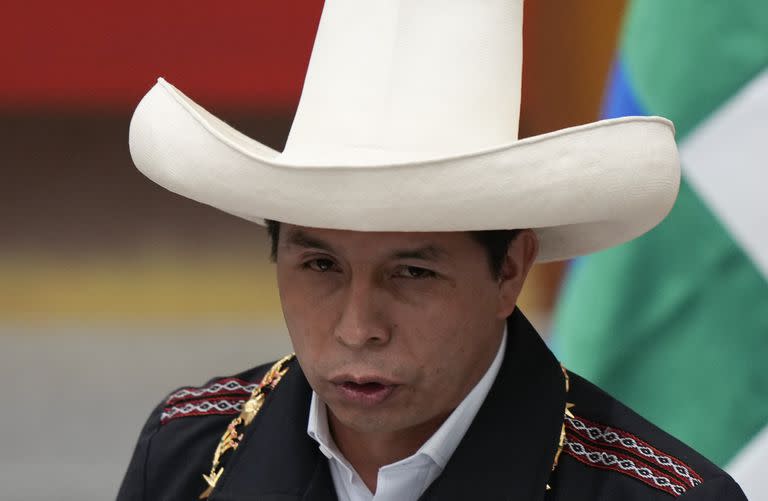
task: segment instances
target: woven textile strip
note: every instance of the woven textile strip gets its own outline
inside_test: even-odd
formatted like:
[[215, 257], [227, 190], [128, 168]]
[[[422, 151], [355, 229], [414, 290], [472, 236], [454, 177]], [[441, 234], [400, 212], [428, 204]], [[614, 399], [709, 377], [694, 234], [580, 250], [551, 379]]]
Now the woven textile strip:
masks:
[[169, 396], [166, 401], [167, 406], [182, 401], [207, 397], [212, 397], [226, 395], [238, 395], [249, 396], [257, 384], [237, 378], [223, 378], [212, 382], [202, 387], [189, 387], [180, 389]]
[[594, 467], [613, 470], [640, 480], [650, 486], [664, 491], [674, 496], [679, 496], [702, 482], [701, 477], [684, 462], [657, 449], [628, 432], [593, 422], [578, 416], [566, 417], [566, 446], [563, 450], [573, 458], [583, 463]]
[[221, 415], [236, 414], [241, 412], [243, 404], [249, 397], [258, 384], [235, 378], [225, 378], [212, 381], [203, 387], [187, 387], [176, 391], [167, 398], [160, 419], [161, 424], [165, 424], [172, 420], [185, 417], [209, 415]]
[[161, 424], [165, 424], [172, 420], [185, 417], [208, 415], [217, 415], [238, 414], [242, 409], [243, 402], [247, 399], [247, 396], [240, 398], [226, 398], [204, 399], [185, 402], [178, 405], [165, 407], [161, 415]]

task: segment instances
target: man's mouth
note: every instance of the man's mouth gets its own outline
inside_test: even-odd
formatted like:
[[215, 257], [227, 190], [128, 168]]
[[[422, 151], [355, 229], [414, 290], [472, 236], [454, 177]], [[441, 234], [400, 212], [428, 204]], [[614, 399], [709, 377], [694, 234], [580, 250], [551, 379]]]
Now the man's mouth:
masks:
[[381, 403], [387, 399], [395, 390], [399, 385], [384, 381], [372, 380], [361, 380], [357, 381], [349, 380], [342, 380], [337, 382], [333, 382], [343, 400], [360, 405], [369, 406], [373, 406]]

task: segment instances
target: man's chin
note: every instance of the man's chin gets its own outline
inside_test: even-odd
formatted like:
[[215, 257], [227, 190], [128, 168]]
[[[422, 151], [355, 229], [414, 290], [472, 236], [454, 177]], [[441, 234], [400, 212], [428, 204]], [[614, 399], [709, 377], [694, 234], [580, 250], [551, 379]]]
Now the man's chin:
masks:
[[340, 425], [352, 431], [359, 433], [386, 433], [398, 431], [408, 426], [407, 420], [402, 415], [398, 416], [393, 414], [391, 409], [351, 409], [345, 406], [335, 406], [329, 405], [330, 414], [329, 418], [336, 426]]

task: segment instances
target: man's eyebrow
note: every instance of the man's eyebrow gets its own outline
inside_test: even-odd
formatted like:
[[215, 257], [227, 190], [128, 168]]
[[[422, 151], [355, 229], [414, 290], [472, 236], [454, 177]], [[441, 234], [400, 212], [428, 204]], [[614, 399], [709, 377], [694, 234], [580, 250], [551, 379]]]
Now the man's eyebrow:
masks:
[[390, 254], [390, 258], [395, 259], [415, 259], [431, 261], [435, 261], [449, 254], [448, 252], [443, 248], [433, 244], [429, 244], [418, 248], [410, 249], [396, 250]]
[[[389, 254], [389, 259], [415, 259], [431, 261], [435, 261], [449, 254], [445, 249], [434, 244], [428, 244], [417, 248], [409, 249], [401, 249], [395, 250]], [[337, 253], [331, 244], [321, 239], [308, 234], [299, 229], [290, 231], [286, 236], [285, 244], [289, 246], [294, 245], [300, 247], [317, 249], [332, 253]]]
[[335, 252], [333, 246], [321, 239], [312, 236], [301, 230], [293, 230], [287, 235], [286, 242], [287, 245], [293, 245], [306, 248], [313, 248], [321, 250], [331, 253]]

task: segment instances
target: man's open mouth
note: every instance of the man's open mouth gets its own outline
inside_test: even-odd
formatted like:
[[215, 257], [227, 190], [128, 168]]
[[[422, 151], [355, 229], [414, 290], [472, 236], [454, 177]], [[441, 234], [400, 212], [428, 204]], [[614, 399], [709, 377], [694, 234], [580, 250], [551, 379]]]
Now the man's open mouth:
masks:
[[384, 384], [376, 382], [370, 382], [361, 384], [353, 382], [345, 382], [343, 386], [351, 391], [355, 391], [360, 392], [367, 394], [374, 394], [380, 391], [386, 387]]
[[345, 381], [336, 384], [341, 397], [348, 402], [364, 405], [375, 405], [380, 403], [387, 399], [398, 386], [394, 384], [387, 384], [375, 381], [363, 382]]

